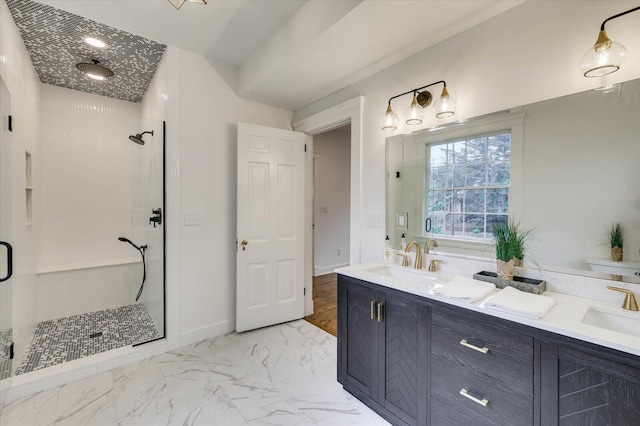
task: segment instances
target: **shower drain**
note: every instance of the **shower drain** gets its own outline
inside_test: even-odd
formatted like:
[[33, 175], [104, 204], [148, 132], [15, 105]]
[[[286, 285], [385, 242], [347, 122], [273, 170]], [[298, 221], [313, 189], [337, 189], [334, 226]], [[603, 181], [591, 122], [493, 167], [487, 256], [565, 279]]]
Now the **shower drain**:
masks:
[[99, 331], [101, 332], [97, 332], [90, 334], [89, 338], [90, 337], [91, 338], [102, 337], [103, 333], [103, 332]]

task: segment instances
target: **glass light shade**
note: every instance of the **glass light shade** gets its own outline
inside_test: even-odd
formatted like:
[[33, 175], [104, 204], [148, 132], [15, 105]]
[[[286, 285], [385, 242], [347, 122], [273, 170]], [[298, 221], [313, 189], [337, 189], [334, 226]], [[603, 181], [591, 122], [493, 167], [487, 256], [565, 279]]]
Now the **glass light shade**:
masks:
[[422, 106], [417, 102], [417, 95], [414, 91], [413, 99], [409, 107], [405, 111], [403, 117], [407, 125], [418, 125], [422, 123], [424, 118], [424, 110]]
[[455, 99], [448, 93], [446, 86], [445, 86], [439, 99], [435, 102], [434, 107], [434, 113], [437, 118], [446, 118], [455, 115], [455, 111], [456, 105]]
[[399, 121], [399, 117], [395, 114], [391, 108], [390, 104], [389, 104], [385, 114], [381, 117], [380, 123], [383, 131], [395, 131], [398, 127]]
[[604, 30], [600, 32], [598, 39], [593, 47], [588, 50], [583, 57], [580, 64], [580, 69], [585, 77], [600, 77], [614, 72], [618, 70], [626, 58], [626, 49], [622, 44], [615, 42], [609, 39]]

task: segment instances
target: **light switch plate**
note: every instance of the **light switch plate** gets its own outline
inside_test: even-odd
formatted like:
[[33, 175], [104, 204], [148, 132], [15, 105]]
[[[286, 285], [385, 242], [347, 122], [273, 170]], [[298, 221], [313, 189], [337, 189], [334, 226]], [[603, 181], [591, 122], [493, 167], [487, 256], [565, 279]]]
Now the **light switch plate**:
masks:
[[368, 227], [373, 228], [384, 228], [385, 224], [384, 223], [384, 214], [380, 213], [368, 213], [366, 217], [367, 218], [366, 222]]
[[184, 212], [184, 226], [198, 226], [199, 224], [199, 219], [197, 213], [193, 212]]

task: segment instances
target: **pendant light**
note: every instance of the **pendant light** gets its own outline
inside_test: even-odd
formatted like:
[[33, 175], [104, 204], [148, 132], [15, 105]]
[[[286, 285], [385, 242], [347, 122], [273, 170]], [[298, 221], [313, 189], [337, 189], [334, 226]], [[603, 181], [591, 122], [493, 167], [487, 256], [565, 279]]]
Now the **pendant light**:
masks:
[[455, 99], [448, 93], [446, 85], [445, 85], [442, 92], [440, 97], [434, 105], [434, 110], [436, 118], [444, 118], [451, 117], [455, 114], [455, 110], [456, 106]]
[[411, 93], [413, 95], [411, 103], [404, 113], [403, 118], [406, 125], [420, 125], [424, 120], [424, 110], [430, 105], [432, 98], [431, 92], [423, 89], [439, 84], [443, 84], [444, 88], [440, 97], [434, 106], [434, 113], [437, 118], [444, 118], [454, 116], [456, 103], [452, 96], [448, 93], [445, 81], [438, 81], [389, 98], [387, 110], [380, 120], [381, 129], [387, 131], [392, 131], [398, 129], [399, 120], [398, 116], [394, 113], [391, 107], [391, 100]]
[[626, 58], [626, 48], [621, 44], [611, 40], [605, 30], [605, 26], [607, 22], [632, 12], [640, 10], [640, 6], [607, 18], [601, 25], [600, 32], [594, 46], [587, 51], [583, 57], [580, 64], [580, 69], [585, 77], [600, 77], [614, 72], [618, 70]]
[[403, 117], [407, 125], [418, 125], [422, 123], [424, 119], [424, 110], [422, 106], [418, 103], [417, 98], [417, 93], [415, 90], [413, 93], [413, 99], [409, 107], [405, 111]]

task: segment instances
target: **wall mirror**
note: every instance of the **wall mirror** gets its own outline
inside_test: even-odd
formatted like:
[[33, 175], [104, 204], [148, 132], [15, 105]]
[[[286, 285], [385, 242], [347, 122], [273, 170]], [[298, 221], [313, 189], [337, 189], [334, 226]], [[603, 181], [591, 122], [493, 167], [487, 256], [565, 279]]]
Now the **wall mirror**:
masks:
[[[640, 78], [603, 90], [593, 90], [539, 102], [433, 129], [422, 129], [411, 133], [389, 137], [386, 142], [387, 187], [386, 192], [386, 230], [394, 247], [399, 248], [401, 236], [424, 243], [428, 237], [438, 240], [437, 252], [495, 258], [492, 242], [491, 223], [506, 219], [506, 212], [524, 228], [532, 231], [525, 258], [525, 267], [611, 279], [614, 271], [593, 266], [599, 262], [606, 266], [611, 260], [607, 231], [613, 222], [624, 225], [624, 265], [632, 269], [624, 274], [623, 281], [640, 282], [640, 277], [633, 272], [640, 272]], [[436, 216], [433, 205], [439, 203], [457, 203], [453, 214]], [[510, 145], [498, 155], [500, 142], [495, 138], [510, 134]], [[510, 170], [500, 166], [506, 161], [510, 162]], [[478, 190], [479, 181], [487, 187]]]

